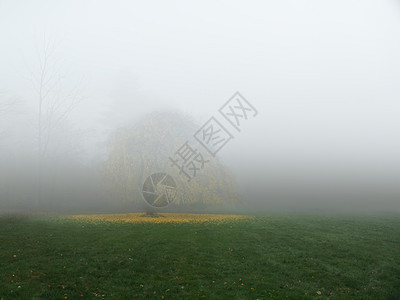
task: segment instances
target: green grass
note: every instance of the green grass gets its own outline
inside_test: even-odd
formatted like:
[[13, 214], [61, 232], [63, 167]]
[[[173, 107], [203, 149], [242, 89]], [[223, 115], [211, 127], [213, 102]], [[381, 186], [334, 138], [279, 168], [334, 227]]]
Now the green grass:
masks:
[[214, 223], [192, 224], [125, 224], [105, 223], [94, 224], [54, 219], [1, 218], [0, 225], [0, 299], [121, 299], [135, 298], [174, 299], [269, 299], [400, 299], [400, 217], [302, 216], [274, 216], [258, 217], [251, 220], [218, 224]]

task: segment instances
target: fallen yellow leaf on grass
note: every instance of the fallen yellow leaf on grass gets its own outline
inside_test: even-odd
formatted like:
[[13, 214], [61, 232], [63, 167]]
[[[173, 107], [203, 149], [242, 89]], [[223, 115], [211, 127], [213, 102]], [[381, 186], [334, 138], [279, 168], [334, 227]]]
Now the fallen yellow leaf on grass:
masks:
[[106, 214], [84, 215], [74, 215], [63, 217], [69, 219], [80, 221], [99, 222], [116, 222], [139, 223], [187, 223], [194, 222], [192, 223], [213, 222], [219, 222], [232, 221], [246, 219], [251, 218], [250, 216], [238, 215], [214, 214], [206, 214], [184, 213], [163, 213], [156, 216], [158, 217], [147, 216], [142, 213], [129, 213], [125, 214]]

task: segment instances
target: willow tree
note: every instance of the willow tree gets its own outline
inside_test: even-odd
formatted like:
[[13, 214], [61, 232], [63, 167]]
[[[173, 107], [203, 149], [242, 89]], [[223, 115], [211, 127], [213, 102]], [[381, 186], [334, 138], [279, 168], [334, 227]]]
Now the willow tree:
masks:
[[[211, 204], [234, 203], [240, 202], [241, 198], [238, 192], [238, 187], [230, 170], [220, 162], [218, 158], [210, 156], [204, 148], [192, 139], [193, 135], [199, 127], [190, 119], [177, 113], [164, 112], [149, 114], [131, 127], [127, 127], [116, 131], [109, 139], [108, 144], [110, 150], [108, 159], [104, 165], [104, 173], [106, 181], [115, 196], [124, 202], [144, 203], [142, 196], [142, 186], [148, 176], [158, 172], [164, 172], [171, 175], [176, 182], [177, 188], [174, 205], [179, 205], [201, 203], [207, 205]], [[173, 166], [170, 159], [174, 154], [186, 141], [190, 141], [192, 147], [201, 154], [205, 162], [203, 166], [190, 180], [182, 174], [181, 170]]]

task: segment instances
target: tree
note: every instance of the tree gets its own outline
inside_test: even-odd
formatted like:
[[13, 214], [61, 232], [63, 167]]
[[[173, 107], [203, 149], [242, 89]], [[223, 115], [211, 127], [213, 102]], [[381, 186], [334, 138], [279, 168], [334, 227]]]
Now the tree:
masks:
[[42, 198], [42, 188], [43, 170], [44, 159], [48, 153], [49, 147], [57, 129], [63, 127], [67, 123], [68, 117], [73, 109], [74, 109], [81, 99], [78, 87], [72, 88], [66, 88], [66, 76], [61, 73], [55, 54], [55, 44], [44, 39], [43, 44], [38, 50], [38, 67], [37, 72], [31, 72], [31, 80], [35, 91], [37, 95], [37, 132], [38, 180], [38, 187], [37, 206]]
[[202, 152], [205, 161], [208, 161], [192, 180], [188, 182], [186, 178], [180, 174], [178, 169], [171, 166], [170, 156], [174, 155], [175, 151], [191, 137], [198, 127], [190, 119], [179, 114], [162, 112], [148, 115], [133, 126], [121, 129], [113, 133], [108, 143], [110, 150], [108, 159], [104, 165], [104, 174], [109, 186], [116, 196], [124, 202], [142, 203], [141, 189], [146, 178], [150, 175], [157, 172], [165, 172], [171, 175], [177, 184], [178, 191], [174, 205], [201, 203], [206, 204], [236, 203], [241, 201], [238, 191], [238, 187], [231, 172], [216, 158], [212, 157], [202, 150], [200, 145], [193, 142], [193, 146]]

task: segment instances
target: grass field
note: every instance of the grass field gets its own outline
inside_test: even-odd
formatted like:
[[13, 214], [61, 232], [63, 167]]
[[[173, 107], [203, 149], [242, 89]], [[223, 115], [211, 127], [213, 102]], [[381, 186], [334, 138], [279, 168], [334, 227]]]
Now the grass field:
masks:
[[184, 222], [127, 222], [119, 220], [44, 217], [38, 218], [4, 217], [0, 219], [0, 299], [176, 299], [355, 299], [400, 299], [400, 217], [348, 216], [307, 216], [272, 215], [247, 218], [226, 218], [191, 222], [190, 217]]

